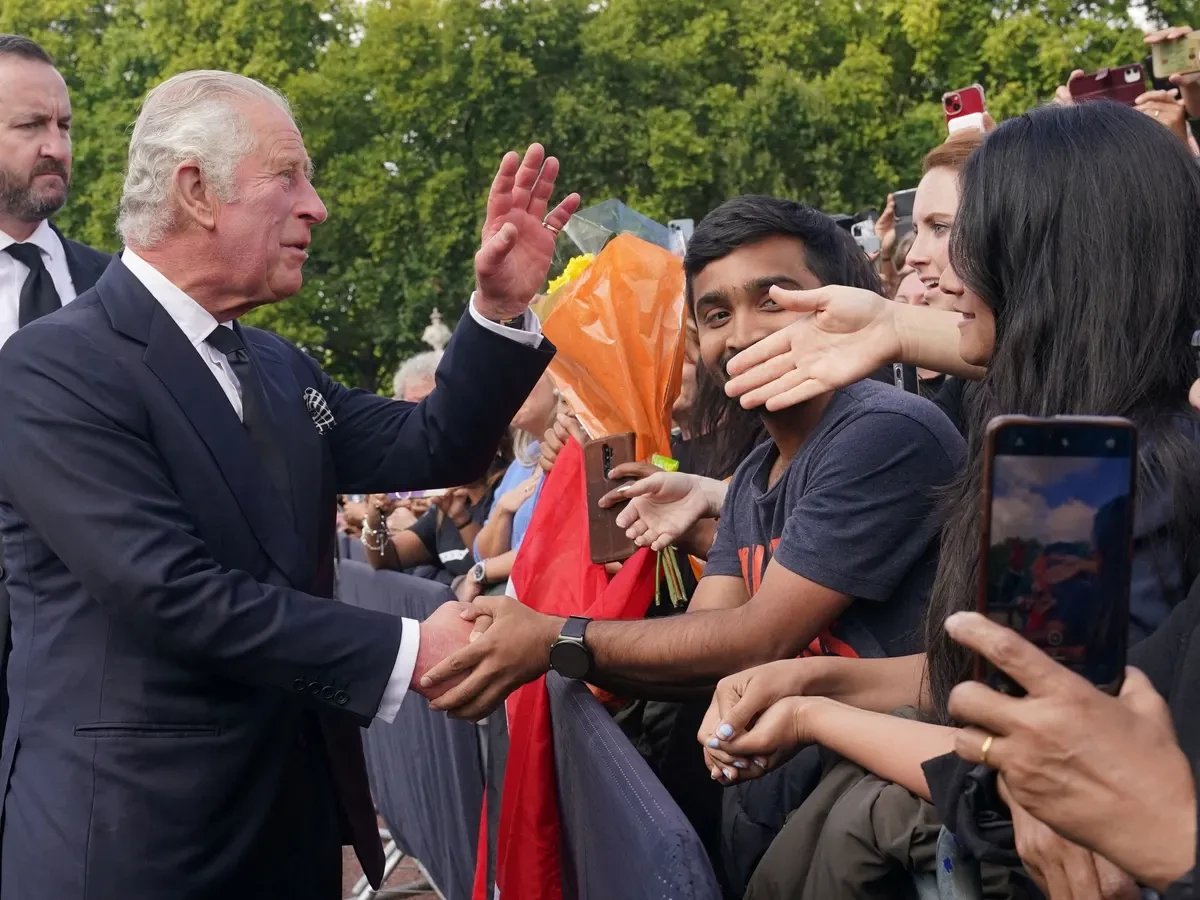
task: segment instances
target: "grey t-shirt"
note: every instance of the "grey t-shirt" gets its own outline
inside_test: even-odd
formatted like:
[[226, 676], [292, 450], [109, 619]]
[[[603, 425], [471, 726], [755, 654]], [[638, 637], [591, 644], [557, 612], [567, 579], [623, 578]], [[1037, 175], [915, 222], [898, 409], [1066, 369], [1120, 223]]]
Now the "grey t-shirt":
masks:
[[775, 484], [767, 488], [768, 475], [779, 454], [772, 440], [760, 445], [737, 469], [728, 491], [715, 541], [709, 553], [705, 574], [741, 576], [753, 597], [772, 558], [803, 578], [856, 598], [839, 619], [804, 654], [861, 657], [894, 656], [921, 650], [920, 624], [936, 568], [939, 526], [934, 510], [937, 490], [952, 479], [966, 457], [963, 439], [943, 413], [928, 400], [876, 382], [864, 381], [835, 392], [820, 422]]

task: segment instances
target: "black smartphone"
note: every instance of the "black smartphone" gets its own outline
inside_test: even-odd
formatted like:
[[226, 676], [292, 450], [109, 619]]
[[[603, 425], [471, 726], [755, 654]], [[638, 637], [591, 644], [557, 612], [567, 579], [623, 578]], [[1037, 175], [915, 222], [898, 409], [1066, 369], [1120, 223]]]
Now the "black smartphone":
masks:
[[[1136, 480], [1137, 438], [1135, 427], [1126, 419], [1083, 417], [1002, 417], [991, 420], [986, 431], [978, 593], [978, 610], [996, 622], [1013, 629], [1054, 659], [1109, 693], [1120, 691], [1125, 669]], [[1023, 689], [984, 659], [977, 656], [975, 677], [1007, 694], [1020, 695]]]
[[916, 189], [912, 188], [896, 191], [893, 194], [895, 215], [896, 219], [896, 237], [898, 241], [913, 230], [913, 212]]

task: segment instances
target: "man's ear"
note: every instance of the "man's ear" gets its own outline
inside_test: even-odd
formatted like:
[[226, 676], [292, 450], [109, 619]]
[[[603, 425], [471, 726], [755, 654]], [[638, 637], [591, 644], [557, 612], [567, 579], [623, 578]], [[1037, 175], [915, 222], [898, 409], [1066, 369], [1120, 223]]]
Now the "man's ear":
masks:
[[194, 160], [186, 160], [176, 168], [173, 177], [174, 189], [180, 217], [210, 231], [214, 228], [219, 202], [215, 194], [204, 179], [199, 163]]

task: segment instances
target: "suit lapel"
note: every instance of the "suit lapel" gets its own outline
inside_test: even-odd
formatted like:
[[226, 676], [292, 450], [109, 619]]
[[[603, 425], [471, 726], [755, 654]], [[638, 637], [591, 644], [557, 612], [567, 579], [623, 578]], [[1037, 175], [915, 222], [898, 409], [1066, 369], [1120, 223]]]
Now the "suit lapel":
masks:
[[320, 510], [322, 440], [303, 402], [303, 388], [297, 380], [294, 372], [273, 346], [255, 340], [252, 332], [238, 326], [238, 331], [258, 372], [277, 438], [285, 449], [291, 495], [290, 499], [298, 530], [305, 545], [300, 564], [304, 575], [301, 583], [309, 583], [315, 567], [316, 551], [316, 534], [310, 534], [312, 523], [319, 522]]
[[304, 559], [301, 544], [289, 515], [283, 508], [248, 434], [217, 381], [167, 312], [123, 265], [114, 262], [97, 285], [97, 291], [117, 329], [147, 345], [143, 359], [174, 398], [210, 452], [241, 509], [267, 555], [293, 583], [304, 583], [295, 577]]
[[69, 273], [77, 295], [85, 292], [93, 288], [104, 272], [111, 258], [98, 251], [94, 251], [64, 237], [60, 231], [52, 225], [53, 229], [62, 243]]

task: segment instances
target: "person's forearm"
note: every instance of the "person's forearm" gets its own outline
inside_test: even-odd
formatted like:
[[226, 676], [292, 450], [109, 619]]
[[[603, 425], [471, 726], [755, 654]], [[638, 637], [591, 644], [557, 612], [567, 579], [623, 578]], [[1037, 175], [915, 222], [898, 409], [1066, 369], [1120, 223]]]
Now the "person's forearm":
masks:
[[474, 545], [476, 539], [481, 531], [481, 527], [479, 523], [473, 520], [469, 520], [468, 523], [461, 527], [455, 526], [465, 547], [470, 547]]
[[595, 678], [621, 678], [629, 686], [640, 684], [652, 691], [659, 685], [696, 687], [714, 684], [723, 677], [750, 667], [785, 657], [796, 650], [779, 632], [772, 634], [744, 613], [746, 606], [732, 609], [702, 610], [664, 619], [629, 621], [594, 621], [588, 627], [585, 640], [594, 655]]
[[499, 556], [511, 550], [511, 542], [513, 519], [513, 514], [503, 510], [495, 510], [488, 520], [479, 532], [475, 543], [477, 559], [482, 560]]
[[718, 520], [710, 518], [698, 520], [698, 521], [677, 539], [676, 546], [691, 556], [699, 559], [706, 560], [716, 535]]
[[385, 569], [400, 568], [396, 561], [392, 535], [387, 534], [386, 517], [381, 511], [373, 511], [366, 516], [363, 523], [368, 533], [362, 541], [367, 562], [375, 569]]
[[958, 326], [962, 319], [961, 315], [951, 311], [899, 303], [889, 308], [893, 316], [900, 347], [900, 362], [970, 380], [981, 380], [986, 370], [963, 361], [959, 351], [960, 337]]
[[484, 567], [485, 581], [488, 585], [506, 582], [511, 574], [517, 551], [510, 550], [495, 557], [482, 559]]
[[899, 785], [926, 800], [931, 801], [930, 791], [921, 765], [927, 760], [953, 752], [956, 729], [864, 710], [821, 698], [805, 710], [805, 730], [813, 741], [859, 765], [881, 778]]
[[872, 659], [854, 659], [832, 656], [807, 658], [795, 661], [797, 680], [795, 684], [796, 693], [811, 696], [823, 696], [863, 710], [885, 713], [901, 707], [929, 708], [928, 693], [924, 686], [926, 658], [922, 653], [910, 656]]

